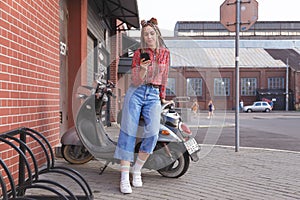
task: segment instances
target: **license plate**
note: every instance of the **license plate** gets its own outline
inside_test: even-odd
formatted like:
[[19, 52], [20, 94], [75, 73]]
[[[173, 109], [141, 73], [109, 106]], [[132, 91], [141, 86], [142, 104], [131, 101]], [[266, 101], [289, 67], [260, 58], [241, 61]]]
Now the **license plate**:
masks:
[[194, 138], [189, 139], [188, 141], [184, 142], [184, 144], [189, 154], [191, 154], [199, 150], [199, 146]]

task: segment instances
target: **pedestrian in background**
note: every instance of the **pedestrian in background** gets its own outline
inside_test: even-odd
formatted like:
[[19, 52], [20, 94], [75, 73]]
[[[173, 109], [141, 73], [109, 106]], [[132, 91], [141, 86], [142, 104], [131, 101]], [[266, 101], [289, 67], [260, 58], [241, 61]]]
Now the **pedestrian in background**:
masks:
[[196, 115], [197, 115], [199, 109], [199, 105], [196, 98], [195, 100], [194, 98], [193, 103], [191, 107], [192, 112]]
[[239, 104], [240, 108], [240, 111], [243, 111], [244, 104], [242, 99], [241, 99]]
[[212, 118], [214, 113], [215, 107], [212, 100], [210, 100], [208, 104], [208, 117], [206, 118], [211, 119]]
[[271, 100], [270, 103], [269, 103], [273, 111], [273, 107], [274, 105], [273, 100]]

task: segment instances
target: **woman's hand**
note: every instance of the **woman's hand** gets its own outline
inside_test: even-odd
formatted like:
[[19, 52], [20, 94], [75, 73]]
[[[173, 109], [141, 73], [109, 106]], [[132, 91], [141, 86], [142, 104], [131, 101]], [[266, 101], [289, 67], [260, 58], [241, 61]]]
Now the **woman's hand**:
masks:
[[141, 70], [140, 71], [140, 76], [142, 79], [146, 76], [148, 68], [148, 67], [151, 63], [151, 60], [146, 60], [146, 62], [144, 57], [142, 60], [141, 58], [140, 67]]
[[145, 58], [142, 58], [140, 64], [141, 68], [143, 69], [147, 69], [147, 67], [151, 64], [151, 60], [145, 60]]
[[161, 99], [161, 104], [165, 104], [170, 103], [174, 104], [174, 101], [172, 100], [168, 101], [164, 99]]

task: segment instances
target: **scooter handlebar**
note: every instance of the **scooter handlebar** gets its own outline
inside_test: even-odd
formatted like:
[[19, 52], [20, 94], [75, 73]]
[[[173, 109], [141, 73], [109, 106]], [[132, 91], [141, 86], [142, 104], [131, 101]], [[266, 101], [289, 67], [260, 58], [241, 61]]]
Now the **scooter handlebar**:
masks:
[[162, 104], [162, 109], [164, 109], [169, 106], [171, 107], [175, 107], [175, 103], [172, 99], [171, 101], [167, 101], [166, 103]]
[[107, 81], [107, 87], [111, 88], [115, 88], [115, 85], [112, 81], [108, 80]]
[[115, 93], [114, 95], [111, 89], [108, 89], [107, 92], [108, 95], [114, 98], [116, 98], [116, 97]]

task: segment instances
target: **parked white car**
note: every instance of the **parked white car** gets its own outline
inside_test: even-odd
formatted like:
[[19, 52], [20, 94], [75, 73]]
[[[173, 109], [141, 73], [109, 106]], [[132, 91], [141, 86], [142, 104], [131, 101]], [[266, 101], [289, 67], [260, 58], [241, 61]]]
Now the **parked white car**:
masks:
[[246, 112], [269, 112], [273, 109], [272, 108], [268, 102], [262, 101], [256, 101], [258, 102], [254, 102], [253, 105], [245, 106], [243, 107], [243, 111]]

